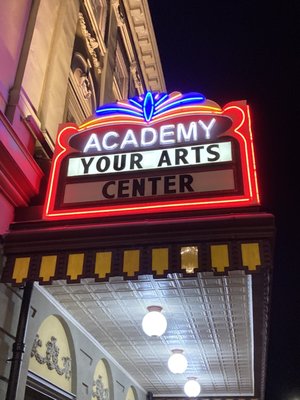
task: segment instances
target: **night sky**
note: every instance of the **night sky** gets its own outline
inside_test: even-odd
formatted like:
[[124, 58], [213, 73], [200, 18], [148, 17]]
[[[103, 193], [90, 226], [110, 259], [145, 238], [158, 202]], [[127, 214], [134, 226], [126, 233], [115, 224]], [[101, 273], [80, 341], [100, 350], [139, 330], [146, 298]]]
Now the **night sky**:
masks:
[[223, 106], [230, 101], [246, 99], [251, 109], [252, 120], [262, 206], [260, 210], [274, 214], [276, 223], [275, 264], [273, 274], [271, 312], [265, 400], [300, 400], [300, 263], [298, 254], [300, 249], [299, 218], [300, 146], [296, 142], [300, 133], [298, 76], [300, 71], [296, 53], [299, 48], [299, 38], [300, 1], [231, 0], [210, 2], [203, 0], [148, 0], [168, 92], [177, 91], [184, 93], [199, 92]]

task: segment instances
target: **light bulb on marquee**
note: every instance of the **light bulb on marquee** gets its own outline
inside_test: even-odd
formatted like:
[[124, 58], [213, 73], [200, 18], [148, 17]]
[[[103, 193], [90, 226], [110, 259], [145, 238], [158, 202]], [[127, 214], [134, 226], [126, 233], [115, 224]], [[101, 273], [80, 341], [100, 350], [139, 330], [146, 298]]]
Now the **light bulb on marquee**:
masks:
[[180, 374], [184, 372], [186, 370], [187, 366], [187, 360], [185, 356], [183, 354], [183, 350], [181, 349], [172, 349], [172, 354], [169, 358], [168, 363], [168, 367], [171, 372], [175, 374]]
[[150, 306], [148, 307], [147, 308], [148, 312], [144, 317], [142, 323], [142, 327], [145, 334], [149, 336], [158, 337], [164, 334], [166, 330], [167, 326], [167, 322], [166, 319], [162, 313], [162, 307], [160, 306]]
[[185, 394], [189, 397], [196, 397], [200, 394], [201, 388], [200, 384], [198, 383], [197, 378], [193, 377], [189, 377], [187, 382], [186, 382], [184, 386], [184, 390]]

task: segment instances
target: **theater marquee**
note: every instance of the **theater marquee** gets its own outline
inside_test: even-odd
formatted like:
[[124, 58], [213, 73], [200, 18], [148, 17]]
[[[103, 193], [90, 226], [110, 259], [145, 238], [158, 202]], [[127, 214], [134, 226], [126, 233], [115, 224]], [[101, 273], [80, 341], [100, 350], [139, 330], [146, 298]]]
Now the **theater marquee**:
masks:
[[63, 125], [58, 133], [46, 199], [44, 219], [58, 219], [129, 215], [206, 209], [227, 208], [257, 205], [259, 201], [249, 111], [245, 101], [229, 103], [223, 108], [198, 93], [183, 95], [177, 92], [169, 95], [148, 92], [143, 96], [103, 107], [96, 110], [96, 117], [87, 121], [80, 126], [71, 123]]

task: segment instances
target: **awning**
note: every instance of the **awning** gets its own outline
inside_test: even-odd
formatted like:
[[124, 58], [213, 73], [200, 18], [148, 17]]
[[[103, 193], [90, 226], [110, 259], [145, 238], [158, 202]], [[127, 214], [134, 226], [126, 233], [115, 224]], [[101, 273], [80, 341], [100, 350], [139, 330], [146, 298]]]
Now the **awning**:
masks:
[[231, 216], [224, 218], [216, 217], [210, 220], [193, 218], [184, 222], [172, 221], [153, 225], [146, 222], [139, 224], [106, 226], [94, 224], [68, 225], [49, 225], [45, 222], [21, 225], [6, 236], [4, 243], [5, 261], [1, 281], [21, 285], [28, 280], [48, 284], [55, 280], [65, 280], [69, 283], [79, 282], [83, 278], [93, 278], [97, 281], [107, 281], [110, 277], [121, 276], [125, 279], [135, 279], [140, 275], [153, 275], [155, 279], [165, 277], [172, 272], [187, 275], [195, 274], [199, 272], [212, 271], [216, 274], [225, 274], [233, 270], [244, 270], [248, 273], [256, 273], [262, 268], [271, 268], [272, 259], [273, 219], [267, 215], [256, 218], [245, 215], [238, 218]]

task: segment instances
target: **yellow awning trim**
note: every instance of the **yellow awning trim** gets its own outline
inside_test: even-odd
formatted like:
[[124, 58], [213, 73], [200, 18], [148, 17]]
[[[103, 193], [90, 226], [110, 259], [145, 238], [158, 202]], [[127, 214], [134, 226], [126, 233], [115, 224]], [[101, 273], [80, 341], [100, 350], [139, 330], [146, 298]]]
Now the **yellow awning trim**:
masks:
[[23, 280], [27, 278], [29, 270], [30, 258], [31, 257], [23, 257], [21, 258], [16, 258], [15, 262], [14, 267], [12, 278], [14, 279], [16, 283], [22, 283]]
[[229, 262], [228, 245], [224, 244], [225, 245], [211, 245], [211, 259], [212, 267], [216, 269], [219, 272], [224, 272], [225, 268], [229, 266]]
[[[204, 248], [196, 244], [172, 247], [157, 247], [122, 249], [114, 249], [107, 251], [90, 251], [77, 253], [35, 254], [30, 256], [18, 257], [11, 256], [7, 261], [3, 282], [11, 282], [19, 285], [27, 280], [38, 281], [45, 283], [60, 279], [65, 279], [69, 282], [76, 282], [82, 278], [94, 278], [102, 280], [108, 280], [110, 276], [120, 275], [131, 279], [140, 274], [148, 273], [159, 276], [165, 276], [169, 273], [178, 272], [196, 273], [202, 270], [209, 271], [210, 268], [219, 273], [226, 273], [228, 269], [243, 269], [252, 272], [262, 265], [261, 253], [262, 251], [260, 242], [252, 242], [250, 243], [240, 243], [235, 247], [236, 255], [235, 260], [230, 260], [230, 244], [206, 244]], [[210, 266], [208, 263], [209, 259], [206, 252], [207, 248], [210, 252]]]
[[198, 247], [196, 246], [184, 246], [186, 247], [181, 247], [181, 269], [185, 270], [188, 273], [194, 273], [194, 270], [198, 268]]
[[111, 270], [112, 256], [112, 252], [97, 252], [96, 255], [95, 270], [95, 274], [98, 275], [98, 278], [105, 278], [107, 273], [108, 274], [109, 274]]
[[249, 270], [256, 270], [256, 267], [261, 265], [260, 253], [259, 248], [259, 244], [257, 243], [244, 243], [241, 245], [242, 259], [243, 266], [248, 267]]
[[55, 272], [57, 260], [57, 256], [56, 255], [52, 255], [50, 256], [43, 256], [41, 262], [40, 272], [39, 275], [42, 280], [46, 282], [51, 280], [55, 275]]
[[75, 280], [78, 279], [79, 275], [82, 275], [83, 271], [84, 253], [80, 253], [76, 254], [69, 254], [68, 261], [67, 269], [67, 273], [66, 275], [70, 277], [71, 280]]
[[140, 264], [140, 251], [138, 250], [125, 250], [124, 252], [123, 265], [123, 273], [127, 273], [128, 277], [133, 277], [135, 274], [139, 272]]
[[164, 270], [168, 270], [169, 264], [169, 259], [168, 255], [169, 249], [167, 248], [156, 248], [152, 249], [152, 270], [156, 272], [159, 276], [164, 274]]

